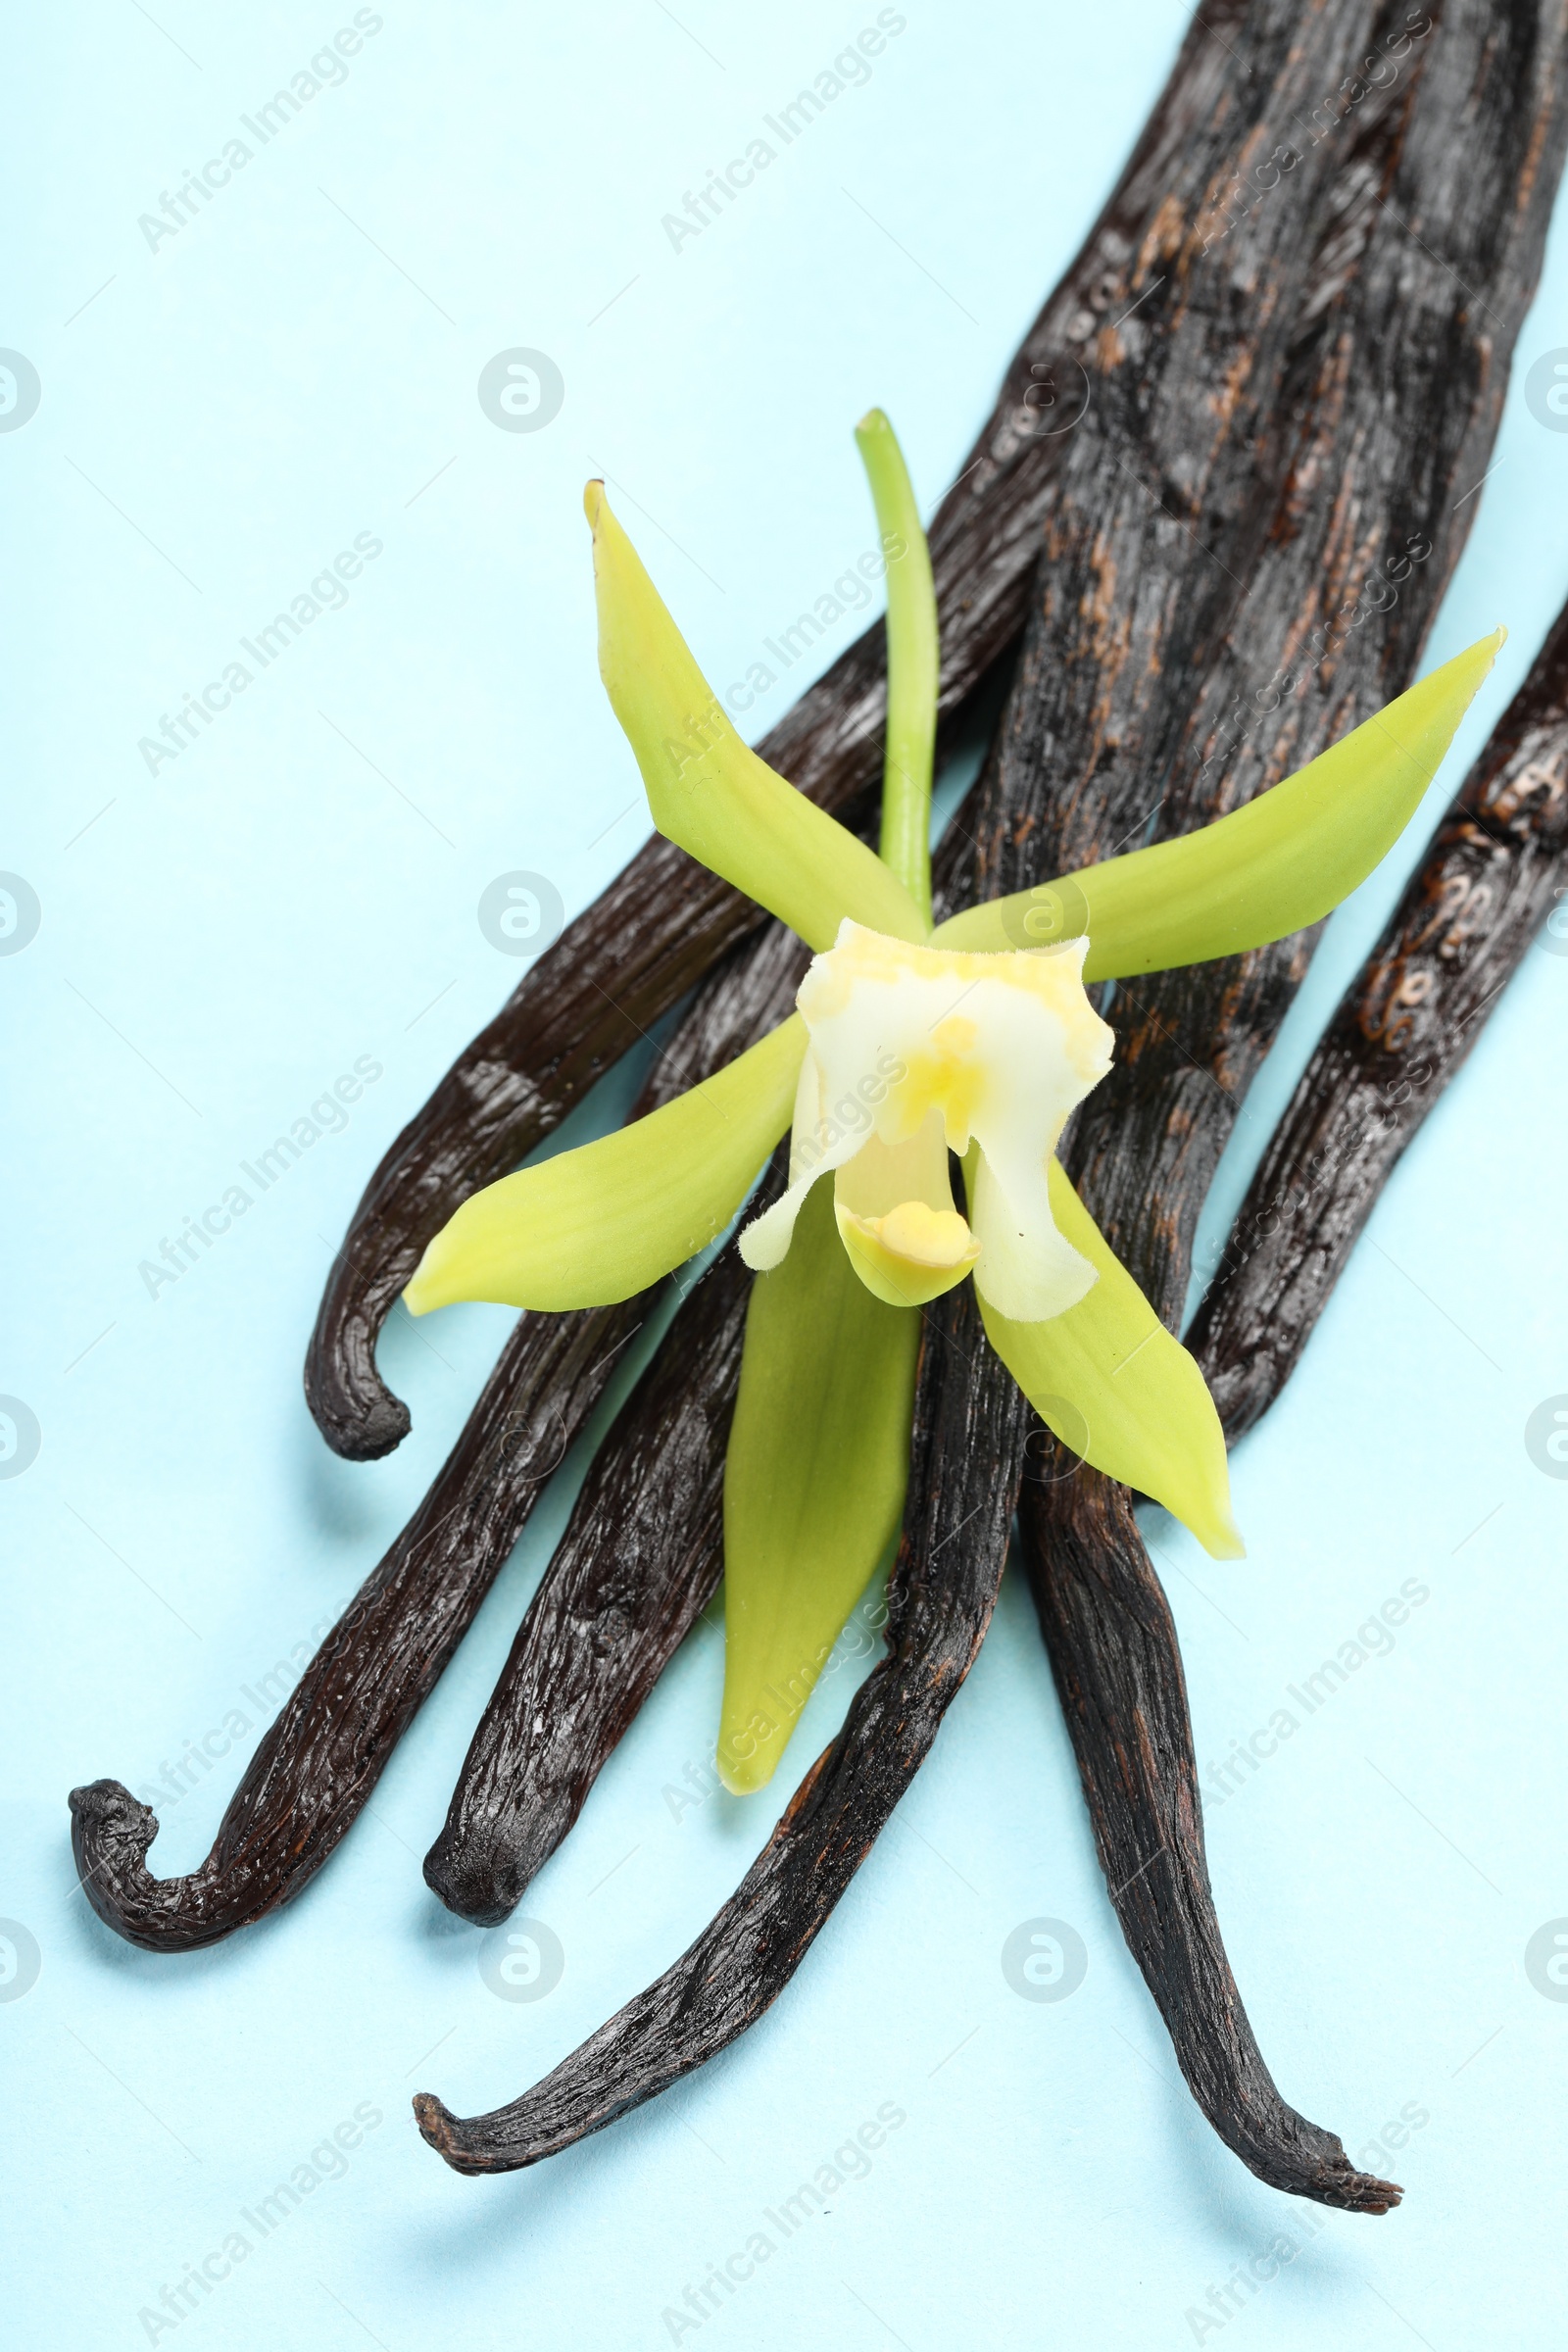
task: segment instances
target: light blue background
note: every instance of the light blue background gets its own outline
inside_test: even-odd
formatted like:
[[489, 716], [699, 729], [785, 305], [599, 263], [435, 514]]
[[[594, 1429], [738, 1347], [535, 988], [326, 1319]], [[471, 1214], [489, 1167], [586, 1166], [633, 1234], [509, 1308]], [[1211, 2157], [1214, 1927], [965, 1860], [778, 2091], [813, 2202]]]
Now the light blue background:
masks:
[[[1016, 1577], [928, 1765], [787, 1995], [731, 2053], [636, 2118], [527, 2176], [462, 2181], [417, 2140], [406, 2103], [416, 2086], [482, 2109], [529, 2083], [680, 1950], [736, 1883], [784, 1797], [675, 1808], [668, 1789], [711, 1745], [721, 1661], [711, 1629], [687, 1644], [526, 1905], [563, 1939], [565, 1976], [546, 2000], [501, 2002], [418, 1875], [475, 1719], [571, 1495], [565, 1471], [342, 1852], [292, 1910], [210, 1953], [156, 1959], [111, 1937], [74, 1888], [64, 1792], [105, 1772], [146, 1789], [366, 1575], [440, 1464], [510, 1321], [491, 1309], [392, 1324], [382, 1353], [415, 1434], [370, 1468], [330, 1457], [305, 1414], [298, 1368], [329, 1254], [374, 1159], [517, 975], [476, 928], [479, 891], [510, 867], [546, 871], [574, 912], [618, 869], [646, 830], [633, 768], [597, 685], [581, 481], [601, 469], [713, 680], [725, 684], [872, 539], [849, 426], [873, 400], [893, 412], [928, 509], [960, 462], [1009, 352], [1092, 220], [1161, 82], [1188, 20], [1170, 0], [974, 12], [916, 0], [876, 67], [701, 237], [672, 253], [660, 220], [876, 16], [816, 0], [768, 18], [712, 0], [588, 10], [390, 4], [349, 71], [156, 253], [136, 221], [353, 17], [350, 8], [87, 0], [21, 29], [3, 153], [10, 218], [27, 222], [0, 334], [40, 369], [43, 405], [0, 449], [7, 508], [8, 788], [0, 859], [40, 894], [39, 936], [0, 967], [10, 1063], [9, 1298], [0, 1378], [41, 1420], [39, 1458], [0, 1491], [11, 1572], [2, 1911], [37, 1937], [42, 1974], [0, 2017], [9, 2051], [8, 2317], [19, 2343], [133, 2347], [156, 2300], [361, 2103], [385, 2121], [165, 2342], [198, 2347], [667, 2344], [664, 2312], [886, 2101], [908, 2117], [857, 2179], [684, 2342], [774, 2347], [1065, 2343], [1432, 2346], [1532, 2341], [1561, 2314], [1565, 2006], [1526, 1980], [1526, 1939], [1567, 1909], [1562, 1567], [1567, 1494], [1525, 1455], [1527, 1414], [1567, 1385], [1563, 1046], [1568, 959], [1535, 949], [1381, 1204], [1287, 1396], [1234, 1464], [1250, 1560], [1220, 1568], [1156, 1520], [1203, 1759], [1220, 1757], [1409, 1577], [1431, 1590], [1404, 1629], [1207, 1823], [1219, 1910], [1251, 2016], [1286, 2094], [1359, 2149], [1405, 2106], [1430, 2118], [1386, 2165], [1410, 2192], [1381, 2223], [1320, 2214], [1253, 2181], [1197, 2116], [1108, 1907], [1029, 1601]], [[1408, 845], [1339, 918], [1227, 1164], [1216, 1239], [1298, 1062], [1568, 589], [1568, 445], [1524, 409], [1523, 368], [1568, 336], [1568, 242], [1558, 230], [1471, 543], [1430, 650], [1440, 660], [1504, 617], [1514, 635]], [[172, 1288], [150, 1299], [136, 1267], [359, 1056], [384, 1067], [353, 1113]], [[136, 743], [362, 531], [385, 546], [351, 591], [177, 760], [149, 776]], [[1059, 2004], [1020, 2000], [999, 1966], [1007, 1933], [1042, 1914], [1073, 1922], [1090, 1951], [1086, 1983]], [[475, 402], [483, 363], [514, 344], [551, 353], [567, 390], [548, 430], [502, 434]], [[153, 1863], [170, 1874], [204, 1854], [252, 1736], [163, 1816]], [[1205, 2333], [1186, 2315], [1285, 2229], [1298, 2250], [1248, 2306]], [[785, 1783], [822, 1744], [858, 1668], [816, 1696]]]

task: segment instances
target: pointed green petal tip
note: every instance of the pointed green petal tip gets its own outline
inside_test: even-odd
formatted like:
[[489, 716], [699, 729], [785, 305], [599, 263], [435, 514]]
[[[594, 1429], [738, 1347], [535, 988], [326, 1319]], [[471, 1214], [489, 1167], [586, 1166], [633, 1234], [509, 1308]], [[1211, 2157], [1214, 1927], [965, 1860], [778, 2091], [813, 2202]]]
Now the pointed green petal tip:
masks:
[[872, 495], [886, 573], [888, 690], [880, 856], [906, 887], [928, 925], [931, 917], [930, 858], [930, 809], [940, 674], [939, 623], [931, 562], [912, 485], [898, 438], [885, 412], [873, 407], [856, 426], [856, 439]]
[[1227, 1494], [1227, 1506], [1222, 1513], [1216, 1513], [1201, 1532], [1192, 1530], [1209, 1557], [1222, 1561], [1239, 1561], [1247, 1558], [1247, 1546], [1229, 1506]]
[[601, 677], [638, 762], [654, 822], [664, 836], [789, 925], [815, 950], [830, 948], [845, 915], [895, 937], [924, 940], [930, 926], [899, 879], [866, 845], [774, 771], [742, 741], [721, 702], [708, 683], [608, 501], [602, 483], [590, 482], [584, 500], [593, 539]]
[[460, 1300], [484, 1300], [549, 1312], [617, 1302], [656, 1282], [709, 1245], [727, 1226], [790, 1120], [807, 1034], [799, 1015], [792, 1015], [766, 1038], [704, 1083], [617, 1132], [511, 1175], [471, 1196], [428, 1246], [403, 1297], [415, 1316]]
[[950, 918], [934, 935], [940, 945], [992, 951], [1042, 946], [1088, 933], [1085, 981], [1137, 976], [1249, 951], [1315, 924], [1341, 904], [1378, 865], [1414, 815], [1507, 634], [1501, 626], [1421, 680], [1295, 774], [1205, 828], [1133, 852]]

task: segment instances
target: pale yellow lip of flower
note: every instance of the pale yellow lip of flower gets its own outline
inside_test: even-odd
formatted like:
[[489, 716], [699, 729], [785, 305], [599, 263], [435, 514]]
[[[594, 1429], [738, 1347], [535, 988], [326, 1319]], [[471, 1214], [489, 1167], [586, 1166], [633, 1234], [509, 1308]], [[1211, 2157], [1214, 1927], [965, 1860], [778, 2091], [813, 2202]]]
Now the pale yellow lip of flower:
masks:
[[[1091, 1264], [1060, 1237], [1052, 1214], [1046, 1170], [1067, 1115], [1110, 1068], [1112, 1034], [1090, 1005], [1082, 984], [1083, 939], [1042, 951], [978, 954], [912, 945], [846, 920], [832, 949], [815, 956], [796, 1000], [809, 1038], [796, 1102], [789, 1190], [740, 1237], [742, 1256], [757, 1271], [776, 1266], [788, 1251], [796, 1215], [812, 1182], [833, 1172], [839, 1228], [857, 1271], [874, 1293], [892, 1303], [924, 1304], [970, 1271], [990, 1303], [1015, 1321], [1043, 1321], [1076, 1304], [1097, 1278]], [[948, 1152], [961, 1154], [977, 1147], [970, 1221], [953, 1203]]]
[[920, 1200], [903, 1201], [885, 1215], [869, 1217], [857, 1214], [838, 1200], [835, 1204], [838, 1227], [857, 1273], [875, 1296], [894, 1305], [921, 1305], [942, 1295], [967, 1273], [980, 1255], [980, 1246], [964, 1217], [956, 1208], [934, 1209]]

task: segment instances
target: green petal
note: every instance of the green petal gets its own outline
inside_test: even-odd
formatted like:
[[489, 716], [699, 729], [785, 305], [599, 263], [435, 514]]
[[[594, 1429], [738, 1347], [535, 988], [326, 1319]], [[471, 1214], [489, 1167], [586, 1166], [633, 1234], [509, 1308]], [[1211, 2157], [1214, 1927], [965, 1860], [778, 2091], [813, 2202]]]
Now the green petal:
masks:
[[831, 947], [845, 915], [891, 936], [922, 942], [930, 929], [901, 882], [869, 848], [766, 765], [741, 739], [701, 672], [597, 482], [589, 483], [584, 504], [593, 530], [601, 676], [637, 760], [655, 823], [662, 834], [785, 922], [815, 951]]
[[850, 1612], [900, 1530], [909, 1452], [918, 1313], [875, 1299], [854, 1272], [839, 1238], [829, 1184], [816, 1185], [800, 1212], [790, 1252], [778, 1268], [756, 1279], [749, 1311], [740, 1384], [726, 1465], [724, 1504], [726, 1643], [725, 1676], [717, 1762], [726, 1786], [741, 1793], [768, 1782]]
[[1037, 1411], [1067, 1447], [1106, 1475], [1155, 1499], [1187, 1526], [1213, 1558], [1241, 1558], [1246, 1552], [1232, 1515], [1225, 1443], [1217, 1413], [1196, 1361], [1159, 1321], [1149, 1301], [1107, 1246], [1058, 1162], [1052, 1160], [1049, 1173], [1053, 1214], [1059, 1232], [1096, 1267], [1099, 1280], [1078, 1304], [1045, 1323], [1012, 1323], [979, 1298], [988, 1338]]
[[626, 1299], [697, 1253], [727, 1226], [789, 1122], [807, 1038], [803, 1021], [794, 1013], [766, 1038], [718, 1072], [664, 1106], [605, 1138], [509, 1176], [470, 1197], [428, 1246], [404, 1298], [415, 1315], [466, 1298], [554, 1312]]
[[929, 553], [907, 470], [892, 425], [883, 411], [872, 409], [856, 427], [856, 437], [871, 489], [886, 565], [888, 691], [880, 856], [905, 884], [928, 923], [930, 918], [930, 809], [940, 666], [938, 616]]
[[1093, 866], [1026, 892], [966, 910], [939, 927], [934, 938], [941, 946], [985, 951], [1026, 948], [1090, 933], [1085, 982], [1175, 968], [1261, 946], [1320, 920], [1363, 881], [1392, 847], [1421, 802], [1472, 699], [1490, 670], [1506, 632], [1498, 629], [1425, 678], [1290, 778], [1203, 829]]

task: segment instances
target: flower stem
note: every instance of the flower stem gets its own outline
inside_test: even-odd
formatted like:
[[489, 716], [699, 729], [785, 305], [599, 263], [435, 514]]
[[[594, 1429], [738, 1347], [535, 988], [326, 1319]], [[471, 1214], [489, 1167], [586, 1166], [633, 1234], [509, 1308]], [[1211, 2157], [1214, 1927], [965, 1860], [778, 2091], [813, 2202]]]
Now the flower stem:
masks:
[[940, 659], [937, 612], [928, 549], [907, 470], [892, 425], [883, 412], [873, 408], [856, 426], [856, 438], [869, 482], [887, 563], [888, 705], [880, 854], [910, 894], [928, 922], [931, 914], [929, 828]]

